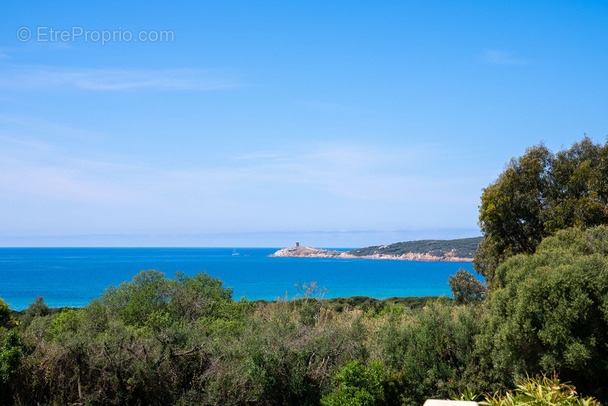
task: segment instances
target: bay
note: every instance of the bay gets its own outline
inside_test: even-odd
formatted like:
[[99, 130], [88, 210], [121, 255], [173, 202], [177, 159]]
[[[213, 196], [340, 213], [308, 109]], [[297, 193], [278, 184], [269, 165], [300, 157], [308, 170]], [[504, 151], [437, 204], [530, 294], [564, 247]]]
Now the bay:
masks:
[[318, 286], [326, 288], [325, 298], [356, 296], [367, 296], [381, 299], [396, 296], [431, 296], [450, 295], [448, 280], [460, 267], [472, 271], [472, 264], [464, 262], [428, 262], [361, 259], [291, 258], [268, 258], [277, 248], [20, 248], [0, 248], [0, 296], [15, 310], [25, 309], [38, 296], [42, 296], [50, 307], [81, 307], [100, 296], [107, 287], [129, 280], [140, 271], [146, 269], [157, 269], [172, 278], [177, 270], [189, 275], [202, 271], [219, 278], [234, 289], [233, 298], [238, 299], [244, 296], [249, 300], [265, 299], [273, 300], [279, 297], [293, 298], [298, 292], [294, 285], [298, 282], [306, 283], [317, 282]]

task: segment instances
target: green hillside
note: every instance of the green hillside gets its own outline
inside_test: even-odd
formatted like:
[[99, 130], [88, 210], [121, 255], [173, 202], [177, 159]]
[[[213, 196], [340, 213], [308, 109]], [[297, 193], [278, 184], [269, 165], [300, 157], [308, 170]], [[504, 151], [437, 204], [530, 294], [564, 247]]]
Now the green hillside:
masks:
[[468, 238], [448, 240], [423, 240], [402, 242], [381, 246], [374, 246], [356, 249], [347, 252], [350, 254], [358, 256], [364, 256], [378, 254], [399, 256], [403, 254], [412, 253], [428, 254], [435, 256], [442, 256], [453, 250], [456, 257], [472, 258], [482, 237], [475, 237], [473, 238]]

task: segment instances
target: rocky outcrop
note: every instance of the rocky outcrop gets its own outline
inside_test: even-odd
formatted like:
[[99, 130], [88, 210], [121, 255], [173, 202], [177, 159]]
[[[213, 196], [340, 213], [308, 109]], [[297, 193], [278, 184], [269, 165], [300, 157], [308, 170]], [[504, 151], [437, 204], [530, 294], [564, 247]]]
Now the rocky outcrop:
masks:
[[328, 258], [332, 258], [339, 257], [346, 252], [341, 251], [331, 250], [317, 249], [312, 247], [295, 245], [297, 246], [282, 249], [268, 256], [273, 257], [305, 257]]
[[268, 256], [273, 257], [300, 257], [323, 258], [367, 259], [392, 260], [425, 261], [471, 262], [474, 259], [466, 257], [457, 257], [453, 251], [448, 252], [441, 256], [433, 255], [426, 253], [414, 253], [412, 252], [399, 255], [376, 254], [370, 255], [353, 255], [348, 252], [343, 251], [319, 249], [311, 247], [299, 245], [282, 249]]

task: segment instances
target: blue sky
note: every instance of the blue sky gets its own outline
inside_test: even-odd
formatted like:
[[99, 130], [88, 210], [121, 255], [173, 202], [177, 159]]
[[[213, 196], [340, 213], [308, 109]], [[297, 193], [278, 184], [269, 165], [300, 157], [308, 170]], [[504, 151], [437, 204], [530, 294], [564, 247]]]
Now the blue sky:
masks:
[[496, 178], [508, 160], [543, 140], [554, 151], [570, 145], [586, 134], [603, 144], [608, 133], [608, 2], [582, 2], [314, 1], [74, 2], [3, 1], [0, 10], [0, 246], [286, 246], [298, 241], [312, 246], [353, 247], [421, 238], [453, 238], [479, 235], [477, 220], [480, 191]]

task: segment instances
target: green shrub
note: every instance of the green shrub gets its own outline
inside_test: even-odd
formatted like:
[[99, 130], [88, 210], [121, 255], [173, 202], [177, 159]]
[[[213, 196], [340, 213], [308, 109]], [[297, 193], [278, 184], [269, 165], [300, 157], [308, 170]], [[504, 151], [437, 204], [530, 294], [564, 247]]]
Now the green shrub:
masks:
[[322, 406], [371, 406], [383, 404], [384, 400], [384, 390], [383, 386], [384, 378], [384, 365], [378, 361], [373, 362], [369, 367], [365, 366], [359, 360], [355, 360], [348, 363], [340, 369], [334, 378], [334, 388], [332, 392], [321, 399]]
[[20, 327], [24, 329], [28, 327], [31, 322], [37, 317], [42, 317], [46, 316], [50, 314], [50, 309], [48, 305], [44, 302], [44, 298], [40, 296], [35, 297], [35, 302], [29, 304], [27, 309], [23, 313], [21, 320]]
[[518, 382], [516, 389], [505, 394], [497, 393], [492, 395], [488, 395], [479, 404], [485, 406], [517, 406], [521, 405], [532, 406], [588, 406], [599, 405], [596, 399], [589, 397], [583, 397], [578, 395], [574, 387], [568, 385], [560, 382], [556, 376], [550, 378], [544, 376], [534, 379], [529, 377], [523, 380]]
[[513, 257], [497, 269], [494, 288], [486, 301], [487, 313], [484, 319], [479, 344], [479, 349], [488, 365], [502, 382], [511, 386], [513, 377], [524, 377], [527, 373], [534, 374], [551, 371], [555, 371], [564, 378], [573, 382], [587, 393], [608, 400], [608, 389], [606, 385], [608, 374], [608, 258], [604, 255], [608, 228], [600, 227], [585, 232], [577, 229], [564, 230], [542, 242], [534, 255]]
[[140, 327], [147, 326], [153, 329], [161, 329], [166, 326], [168, 318], [183, 323], [194, 321], [203, 317], [214, 318], [229, 316], [235, 303], [232, 299], [232, 288], [223, 288], [223, 282], [201, 271], [193, 276], [187, 276], [180, 272], [176, 273], [176, 278], [172, 280], [166, 279], [164, 273], [154, 270], [140, 271], [130, 282], [123, 282], [120, 286], [108, 288], [101, 298], [104, 307], [111, 313], [117, 315], [127, 324]]
[[20, 336], [14, 331], [14, 330], [10, 330], [4, 337], [2, 346], [0, 348], [0, 404], [12, 404], [11, 393], [11, 381], [13, 381], [17, 370], [22, 361], [24, 344]]
[[4, 338], [4, 342], [1, 348], [0, 357], [0, 381], [7, 383], [15, 372], [21, 360], [23, 343], [21, 337], [14, 331], [9, 331], [7, 335]]
[[12, 315], [8, 305], [1, 297], [0, 299], [0, 328], [10, 328], [15, 327], [16, 323]]

